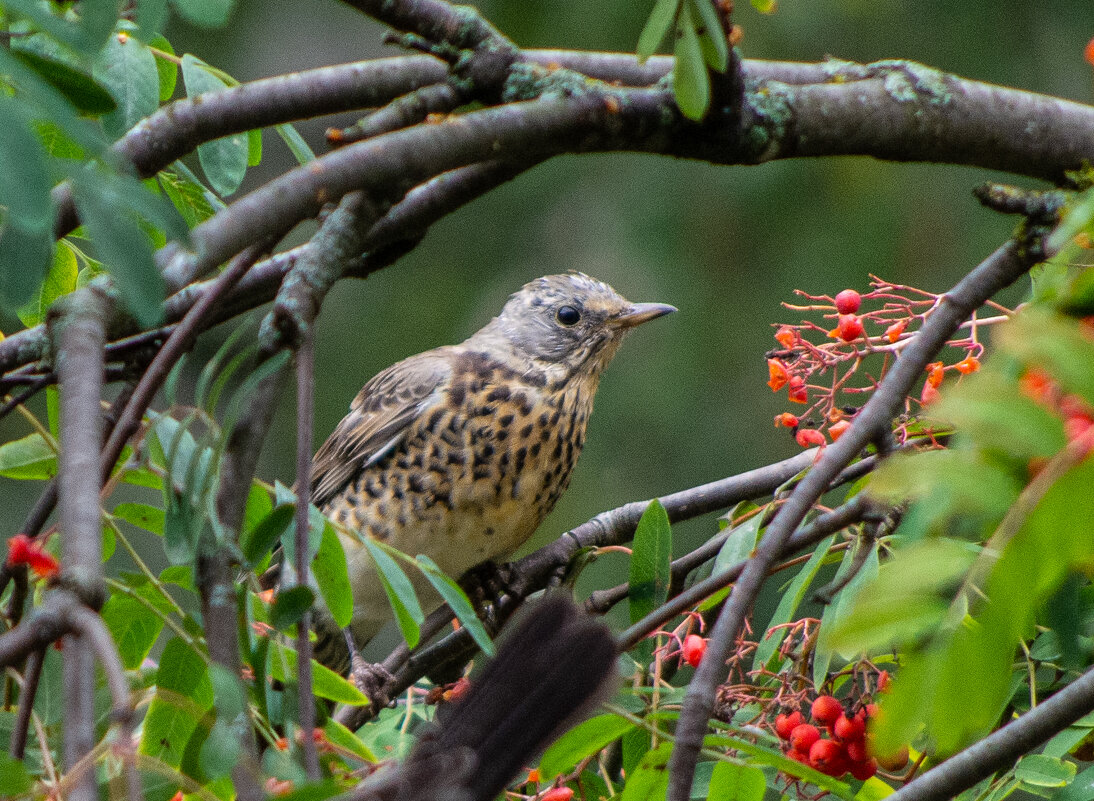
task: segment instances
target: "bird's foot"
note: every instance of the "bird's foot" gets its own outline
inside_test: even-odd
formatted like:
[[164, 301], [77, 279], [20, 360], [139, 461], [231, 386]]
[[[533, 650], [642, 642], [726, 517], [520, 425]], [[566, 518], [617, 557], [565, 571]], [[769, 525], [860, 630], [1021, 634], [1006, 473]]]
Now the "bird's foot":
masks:
[[515, 594], [513, 588], [516, 577], [513, 565], [507, 562], [499, 565], [491, 561], [486, 561], [472, 568], [464, 574], [460, 583], [485, 624], [496, 632], [507, 617], [504, 609], [511, 604]]
[[354, 651], [351, 657], [349, 678], [362, 693], [367, 696], [374, 709], [379, 709], [394, 706], [394, 700], [388, 694], [386, 688], [394, 682], [394, 676], [380, 663], [369, 663]]

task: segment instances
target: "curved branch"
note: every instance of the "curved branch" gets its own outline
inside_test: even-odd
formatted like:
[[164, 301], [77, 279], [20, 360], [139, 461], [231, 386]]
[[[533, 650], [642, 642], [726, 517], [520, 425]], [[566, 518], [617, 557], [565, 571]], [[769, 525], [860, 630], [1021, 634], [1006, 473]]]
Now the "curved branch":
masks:
[[696, 762], [715, 697], [716, 688], [726, 677], [726, 658], [761, 587], [767, 571], [783, 551], [786, 542], [839, 471], [884, 430], [888, 428], [922, 370], [965, 319], [986, 300], [1025, 273], [1034, 262], [1027, 249], [1009, 240], [940, 298], [939, 305], [880, 383], [849, 429], [839, 440], [826, 448], [813, 470], [808, 473], [778, 512], [736, 584], [715, 625], [709, 641], [707, 656], [702, 660], [689, 687], [676, 729], [677, 739], [670, 761], [669, 801], [686, 801], [689, 795]]

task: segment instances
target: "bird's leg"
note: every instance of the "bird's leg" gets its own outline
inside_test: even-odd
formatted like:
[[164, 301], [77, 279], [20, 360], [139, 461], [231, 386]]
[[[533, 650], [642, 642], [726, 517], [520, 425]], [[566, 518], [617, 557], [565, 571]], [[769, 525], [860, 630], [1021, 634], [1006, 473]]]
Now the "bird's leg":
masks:
[[389, 697], [385, 691], [385, 687], [394, 680], [394, 676], [379, 663], [369, 663], [361, 655], [357, 647], [351, 631], [348, 627], [342, 630], [350, 656], [350, 667], [349, 678], [369, 699], [372, 704], [378, 709], [394, 705], [394, 700]]

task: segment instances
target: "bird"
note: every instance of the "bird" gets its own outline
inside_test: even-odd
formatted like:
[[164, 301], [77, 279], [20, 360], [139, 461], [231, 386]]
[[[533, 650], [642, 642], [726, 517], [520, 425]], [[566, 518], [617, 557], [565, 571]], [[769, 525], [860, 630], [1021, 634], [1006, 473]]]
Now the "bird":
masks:
[[[509, 556], [532, 535], [568, 485], [583, 443], [600, 376], [632, 328], [677, 310], [664, 303], [631, 303], [607, 284], [578, 271], [537, 278], [510, 296], [499, 315], [459, 345], [438, 347], [405, 359], [381, 371], [364, 385], [341, 421], [313, 458], [312, 502], [339, 528], [353, 596], [353, 610], [347, 638], [323, 609], [317, 610], [315, 656], [321, 664], [345, 674], [350, 667], [350, 647], [362, 648], [394, 615], [362, 537], [370, 537], [412, 556], [425, 554], [454, 579], [485, 562]], [[423, 608], [437, 608], [441, 601], [421, 572], [408, 574]]]

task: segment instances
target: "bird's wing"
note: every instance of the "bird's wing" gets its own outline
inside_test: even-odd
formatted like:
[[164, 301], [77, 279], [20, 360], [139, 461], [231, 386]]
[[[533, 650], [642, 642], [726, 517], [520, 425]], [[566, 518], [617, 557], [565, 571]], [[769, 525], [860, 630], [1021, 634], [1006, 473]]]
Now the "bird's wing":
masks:
[[382, 371], [365, 384], [352, 403], [350, 411], [316, 454], [313, 465], [312, 502], [321, 507], [354, 480], [362, 471], [391, 453], [403, 439], [410, 424], [435, 402], [435, 398], [451, 376], [452, 370], [448, 359], [441, 353], [435, 351], [408, 358]]

